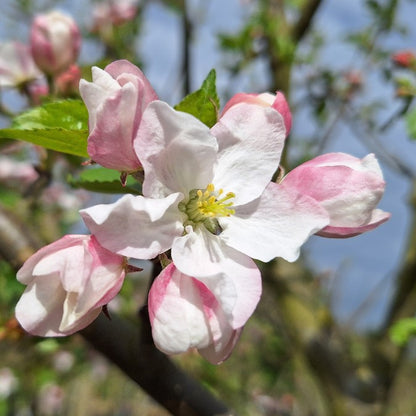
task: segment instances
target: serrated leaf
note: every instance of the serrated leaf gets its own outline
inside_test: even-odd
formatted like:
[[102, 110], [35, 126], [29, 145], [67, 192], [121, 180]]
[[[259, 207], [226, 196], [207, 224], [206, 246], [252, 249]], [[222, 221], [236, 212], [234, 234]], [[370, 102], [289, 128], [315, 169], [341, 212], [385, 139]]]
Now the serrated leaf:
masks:
[[96, 167], [84, 170], [79, 176], [75, 178], [71, 176], [68, 177], [68, 183], [75, 188], [80, 188], [95, 192], [118, 194], [128, 193], [133, 194], [141, 194], [141, 186], [135, 179], [130, 176], [127, 179], [126, 186], [122, 186], [120, 179], [120, 172], [114, 170], [101, 167]]
[[36, 129], [24, 130], [9, 128], [7, 129], [0, 129], [0, 139], [11, 139], [20, 140], [44, 147], [45, 148], [63, 153], [84, 157], [88, 157], [87, 148], [87, 143], [88, 131], [79, 130], [51, 129]]
[[414, 108], [406, 114], [406, 123], [408, 135], [414, 140], [416, 140], [416, 107]]
[[410, 338], [411, 337], [416, 335], [416, 318], [403, 318], [397, 322], [391, 327], [390, 332], [390, 337], [393, 342], [398, 346], [402, 346], [406, 345]]
[[26, 141], [46, 148], [60, 152], [83, 157], [88, 157], [87, 148], [88, 126], [88, 113], [86, 108], [82, 101], [78, 100], [65, 100], [45, 104], [42, 106], [34, 108], [23, 113], [15, 118], [10, 128], [0, 129], [0, 139], [10, 139]]
[[212, 127], [217, 121], [219, 104], [220, 106], [218, 95], [216, 89], [216, 73], [214, 69], [212, 69], [207, 76], [202, 85], [201, 88], [185, 97], [180, 103], [175, 106], [176, 110], [185, 112], [193, 115], [209, 127]]

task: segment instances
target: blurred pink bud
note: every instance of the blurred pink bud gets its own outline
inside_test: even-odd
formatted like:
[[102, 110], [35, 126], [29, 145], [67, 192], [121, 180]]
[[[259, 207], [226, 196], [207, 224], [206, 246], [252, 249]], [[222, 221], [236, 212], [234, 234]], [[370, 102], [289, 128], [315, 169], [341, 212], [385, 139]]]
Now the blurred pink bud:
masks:
[[110, 26], [115, 25], [120, 25], [129, 21], [133, 20], [137, 13], [138, 8], [137, 5], [137, 1], [133, 0], [109, 0], [108, 1], [104, 1], [95, 4], [92, 12], [93, 20], [93, 26], [92, 31], [95, 32], [105, 30]]
[[9, 87], [20, 87], [42, 77], [43, 75], [41, 71], [36, 66], [31, 54], [29, 47], [18, 42], [9, 42], [0, 44], [0, 88]]
[[328, 212], [331, 223], [316, 234], [326, 237], [341, 238], [351, 237], [372, 230], [389, 219], [391, 214], [375, 208], [384, 194], [385, 184], [380, 167], [374, 155], [370, 154], [361, 159], [342, 153], [329, 153], [315, 158], [302, 164], [287, 174], [280, 186], [289, 187], [295, 189], [300, 193], [314, 198]]
[[17, 279], [27, 287], [16, 306], [16, 318], [24, 329], [33, 335], [46, 336], [63, 336], [71, 334], [84, 328], [97, 318], [102, 308], [119, 292], [125, 276], [125, 258], [110, 252], [102, 247], [93, 236], [85, 235], [67, 235], [60, 239], [42, 248], [28, 259], [17, 273]]
[[416, 66], [416, 57], [414, 52], [409, 50], [403, 50], [405, 51], [400, 51], [393, 54], [391, 58], [394, 64], [401, 67], [406, 68]]
[[11, 369], [8, 367], [4, 367], [0, 369], [0, 400], [6, 399], [16, 391], [18, 387], [18, 380]]
[[225, 104], [222, 114], [223, 116], [232, 106], [242, 102], [255, 104], [260, 105], [266, 107], [270, 106], [279, 112], [283, 117], [286, 130], [286, 135], [288, 135], [290, 131], [292, 124], [292, 118], [289, 106], [285, 97], [284, 94], [278, 91], [275, 95], [267, 92], [259, 94], [237, 93]]
[[135, 153], [133, 145], [144, 111], [150, 102], [157, 99], [157, 95], [141, 70], [127, 60], [120, 60], [112, 63], [103, 70], [97, 67], [92, 67], [92, 83], [82, 79], [79, 86], [81, 96], [87, 106], [89, 114], [89, 122], [88, 153], [93, 161], [105, 167], [129, 173], [136, 171], [141, 168], [141, 164]]
[[30, 38], [31, 48], [33, 57], [39, 68], [47, 74], [55, 75], [65, 70], [72, 64], [76, 62], [81, 46], [81, 34], [79, 29], [74, 20], [70, 16], [57, 11], [54, 11], [36, 16], [32, 24]]
[[55, 83], [56, 88], [58, 93], [62, 96], [71, 96], [77, 94], [79, 90], [79, 84], [81, 77], [81, 69], [77, 65], [73, 64], [68, 69], [63, 72], [56, 78]]
[[47, 97], [49, 94], [49, 87], [46, 82], [47, 81], [37, 81], [33, 82], [28, 85], [27, 92], [29, 96], [32, 103], [32, 104], [36, 105], [40, 105], [42, 102], [42, 98]]
[[0, 159], [0, 181], [14, 186], [20, 184], [27, 185], [35, 181], [39, 176], [38, 172], [35, 169], [32, 164], [23, 161], [19, 161], [3, 156]]

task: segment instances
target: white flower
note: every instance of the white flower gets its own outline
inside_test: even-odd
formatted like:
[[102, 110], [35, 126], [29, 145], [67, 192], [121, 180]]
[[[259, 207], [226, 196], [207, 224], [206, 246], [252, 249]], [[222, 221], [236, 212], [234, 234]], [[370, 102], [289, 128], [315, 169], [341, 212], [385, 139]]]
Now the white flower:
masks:
[[143, 115], [134, 146], [145, 172], [142, 196], [126, 195], [113, 204], [93, 206], [80, 212], [85, 223], [103, 246], [112, 251], [125, 256], [143, 259], [150, 259], [170, 249], [175, 266], [184, 274], [195, 277], [223, 274], [232, 276], [235, 264], [247, 264], [247, 256], [266, 262], [279, 256], [293, 262], [298, 257], [300, 247], [308, 237], [328, 224], [328, 213], [312, 198], [302, 195], [289, 187], [282, 187], [270, 181], [278, 166], [286, 134], [283, 117], [274, 108], [241, 102], [231, 107], [211, 129], [189, 114], [177, 112], [160, 100], [150, 103]]

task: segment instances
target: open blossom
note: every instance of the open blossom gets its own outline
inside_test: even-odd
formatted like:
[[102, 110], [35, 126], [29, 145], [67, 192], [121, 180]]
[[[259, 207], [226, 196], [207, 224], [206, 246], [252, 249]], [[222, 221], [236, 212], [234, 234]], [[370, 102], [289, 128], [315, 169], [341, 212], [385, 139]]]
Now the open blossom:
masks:
[[96, 67], [92, 67], [92, 82], [80, 80], [80, 93], [88, 109], [89, 115], [89, 123], [88, 152], [92, 160], [105, 167], [129, 173], [136, 171], [141, 168], [141, 164], [133, 148], [133, 142], [140, 124], [143, 112], [151, 101], [156, 100], [157, 96], [146, 77], [136, 66], [125, 60], [120, 60], [112, 63], [103, 70]]
[[144, 168], [143, 196], [126, 195], [113, 204], [93, 206], [80, 212], [85, 223], [103, 246], [119, 254], [135, 258], [150, 259], [170, 248], [175, 266], [183, 273], [196, 278], [219, 274], [232, 275], [236, 264], [247, 264], [247, 258], [254, 258], [266, 262], [278, 256], [293, 262], [298, 256], [300, 247], [308, 237], [326, 226], [329, 221], [327, 213], [314, 199], [270, 181], [278, 165], [286, 134], [283, 117], [275, 109], [254, 104], [240, 103], [231, 107], [211, 130], [191, 115], [175, 111], [165, 103], [157, 100], [149, 105], [143, 115], [135, 146]]
[[19, 42], [9, 42], [0, 44], [0, 87], [20, 87], [33, 81], [41, 79], [42, 73], [36, 65], [32, 57], [29, 47]]
[[41, 249], [29, 258], [17, 273], [17, 279], [27, 287], [16, 306], [16, 318], [25, 330], [34, 335], [47, 336], [62, 336], [71, 334], [89, 325], [99, 314], [104, 306], [119, 292], [125, 276], [125, 260], [122, 256], [109, 252], [98, 243], [94, 236], [82, 235], [67, 235], [59, 240]]
[[183, 274], [171, 262], [153, 282], [148, 299], [148, 306], [153, 338], [158, 348], [168, 354], [174, 354], [184, 352], [191, 348], [195, 348], [211, 363], [217, 364], [228, 358], [238, 339], [244, 325], [256, 307], [261, 293], [261, 279], [259, 270], [253, 263], [251, 268], [236, 268], [231, 282], [220, 275], [203, 279], [199, 279]]
[[32, 53], [34, 59], [39, 68], [47, 74], [55, 75], [65, 70], [77, 60], [81, 45], [81, 33], [75, 21], [68, 15], [58, 11], [52, 11], [48, 13], [37, 15], [34, 19], [32, 24], [30, 36], [30, 41]]
[[373, 229], [389, 219], [390, 214], [376, 208], [384, 192], [385, 184], [379, 164], [372, 153], [361, 159], [342, 153], [329, 153], [315, 158], [300, 165], [286, 175], [282, 182], [282, 186], [297, 190], [304, 195], [308, 195], [320, 203], [328, 211], [331, 223], [317, 234], [328, 237], [351, 237]]
[[283, 117], [286, 130], [286, 135], [288, 135], [291, 129], [292, 123], [292, 117], [290, 109], [286, 99], [283, 93], [277, 91], [275, 95], [267, 92], [258, 94], [250, 93], [237, 93], [228, 101], [224, 107], [222, 114], [225, 114], [226, 111], [234, 105], [242, 102], [251, 103], [264, 106], [270, 106], [279, 112]]

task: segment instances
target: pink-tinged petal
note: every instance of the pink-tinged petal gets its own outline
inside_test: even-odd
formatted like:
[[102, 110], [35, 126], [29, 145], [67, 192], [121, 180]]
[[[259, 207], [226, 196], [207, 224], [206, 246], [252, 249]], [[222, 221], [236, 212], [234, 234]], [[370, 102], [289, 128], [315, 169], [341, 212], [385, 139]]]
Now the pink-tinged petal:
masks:
[[150, 102], [158, 99], [157, 95], [150, 83], [142, 71], [138, 67], [126, 60], [118, 60], [113, 62], [106, 66], [105, 71], [111, 75], [115, 79], [123, 86], [126, 82], [133, 82], [133, 80], [137, 80], [137, 86], [140, 91], [140, 100], [142, 104], [142, 109], [144, 110]]
[[215, 139], [204, 124], [189, 114], [176, 111], [167, 104], [160, 101], [153, 101], [147, 108], [143, 115], [142, 121], [134, 144], [135, 150], [142, 163], [145, 173], [145, 179], [143, 185], [143, 192], [144, 196], [160, 197], [172, 192], [183, 192], [186, 196], [191, 189], [205, 188], [212, 179], [213, 173], [213, 166], [215, 162], [218, 147]]
[[[16, 275], [18, 281], [27, 285], [34, 279], [34, 275], [47, 274], [57, 271], [57, 270], [53, 265], [56, 261], [49, 256], [57, 252], [67, 248], [77, 246], [82, 241], [86, 241], [90, 236], [70, 235], [66, 235], [60, 239], [42, 248], [28, 258], [21, 268], [18, 271]], [[44, 263], [45, 267], [42, 271], [39, 264], [43, 259], [47, 259], [51, 259], [51, 263], [50, 264]], [[38, 272], [34, 273], [34, 268], [37, 268]]]
[[292, 123], [292, 117], [290, 109], [284, 94], [277, 90], [276, 94], [272, 94], [267, 92], [258, 94], [250, 93], [237, 93], [228, 101], [224, 107], [222, 114], [223, 115], [233, 106], [239, 103], [249, 103], [259, 105], [265, 107], [271, 107], [278, 111], [283, 117], [286, 130], [286, 136], [288, 135], [291, 129]]
[[226, 359], [230, 354], [237, 340], [240, 329], [234, 330], [229, 323], [227, 318], [214, 295], [201, 281], [180, 272], [173, 263], [166, 267], [154, 281], [150, 291], [148, 300], [150, 321], [152, 326], [152, 334], [156, 346], [167, 354], [174, 354], [184, 352], [191, 348], [197, 348], [211, 363], [216, 364]]
[[367, 224], [361, 226], [351, 227], [345, 227], [327, 226], [316, 234], [322, 237], [335, 238], [346, 238], [353, 237], [358, 235], [372, 230], [387, 221], [391, 216], [391, 214], [378, 209], [375, 209], [372, 213], [371, 218]]
[[59, 328], [63, 311], [63, 303], [65, 299], [65, 292], [60, 289], [60, 284], [59, 277], [54, 273], [49, 275], [45, 275], [37, 277], [36, 282], [29, 283], [28, 286], [16, 305], [15, 314], [16, 318], [24, 329], [31, 334], [41, 336], [58, 336], [65, 335], [60, 332]]
[[172, 258], [177, 268], [184, 273], [195, 277], [205, 284], [216, 297], [222, 308], [229, 317], [233, 330], [243, 326], [256, 307], [261, 295], [261, 274], [253, 260], [243, 254], [224, 244], [221, 238], [210, 233], [203, 228], [199, 228], [184, 236], [176, 238], [172, 246]]
[[[258, 268], [252, 259], [226, 246], [226, 253], [230, 255], [224, 265], [224, 271], [218, 275], [210, 276], [200, 276], [196, 278], [204, 283], [215, 296], [221, 307], [228, 317], [228, 320], [233, 329], [237, 329], [243, 327], [256, 308], [261, 296], [262, 288], [261, 274]], [[199, 272], [203, 272], [203, 268]]]
[[221, 236], [227, 245], [253, 258], [266, 262], [280, 256], [288, 261], [294, 261], [299, 257], [300, 248], [310, 236], [329, 224], [328, 214], [315, 200], [307, 196], [299, 194], [296, 190], [288, 187], [283, 187], [271, 182], [259, 199], [237, 208], [234, 216], [218, 218], [223, 230]]
[[210, 312], [216, 305], [215, 297], [192, 278], [181, 273], [171, 264], [163, 270], [153, 283], [148, 297], [149, 313], [154, 342], [159, 349], [168, 354], [175, 354], [184, 352], [193, 347], [204, 347], [210, 344], [210, 329], [207, 323], [204, 308], [205, 306]]
[[292, 117], [290, 109], [287, 101], [283, 93], [282, 93], [278, 91], [276, 93], [275, 99], [272, 105], [273, 108], [279, 112], [282, 116], [284, 120], [286, 131], [286, 135], [288, 135], [291, 129], [292, 123]]
[[198, 351], [202, 357], [203, 357], [208, 361], [213, 364], [220, 364], [230, 357], [232, 352], [240, 337], [243, 328], [239, 328], [241, 329], [233, 330], [228, 337], [224, 339], [222, 337], [219, 342], [214, 342], [207, 347], [198, 349]]
[[125, 276], [125, 259], [101, 247], [94, 236], [74, 235], [68, 235], [40, 250], [27, 260], [18, 273], [18, 279], [28, 285], [16, 307], [16, 317], [24, 329], [35, 335], [46, 336], [62, 336], [71, 334], [83, 328], [92, 322], [99, 315], [102, 306], [110, 301], [119, 291]]
[[94, 66], [91, 69], [93, 82], [89, 82], [83, 79], [80, 80], [79, 88], [81, 96], [89, 112], [89, 126], [91, 132], [96, 124], [97, 113], [106, 99], [117, 94], [120, 89], [120, 86], [117, 81], [112, 78], [106, 71]]
[[213, 183], [217, 189], [222, 189], [226, 192], [231, 192], [235, 193], [234, 205], [242, 205], [259, 197], [271, 179], [278, 167], [285, 138], [285, 130], [283, 118], [278, 112], [271, 108], [245, 103], [241, 103], [231, 107], [211, 130], [212, 134], [218, 138], [219, 150]]
[[176, 193], [161, 199], [153, 199], [140, 196], [125, 195], [113, 204], [101, 204], [80, 211], [83, 220], [102, 246], [115, 253], [129, 257], [141, 259], [151, 259], [170, 248], [174, 239], [183, 233], [183, 218], [177, 206], [184, 195]]
[[[354, 229], [373, 224], [369, 229], [374, 228], [381, 221], [373, 219], [373, 212], [384, 193], [385, 183], [382, 176], [381, 170], [375, 157], [371, 154], [362, 159], [341, 153], [330, 153], [311, 160], [299, 166], [289, 173], [282, 181], [282, 186], [296, 188], [300, 193], [310, 196], [320, 203], [328, 212], [330, 217], [330, 226], [341, 229], [348, 228]], [[344, 237], [350, 233], [341, 231]], [[335, 228], [331, 229], [335, 233]], [[352, 235], [356, 231], [351, 231]]]
[[96, 117], [96, 122], [95, 127], [90, 133], [88, 140], [88, 153], [93, 160], [101, 165], [111, 169], [128, 172], [135, 171], [141, 166], [140, 162], [137, 157], [132, 148], [132, 143], [133, 137], [137, 128], [135, 120], [136, 114], [132, 109], [136, 108], [137, 96], [137, 89], [130, 83], [124, 86], [113, 96], [106, 99]]

